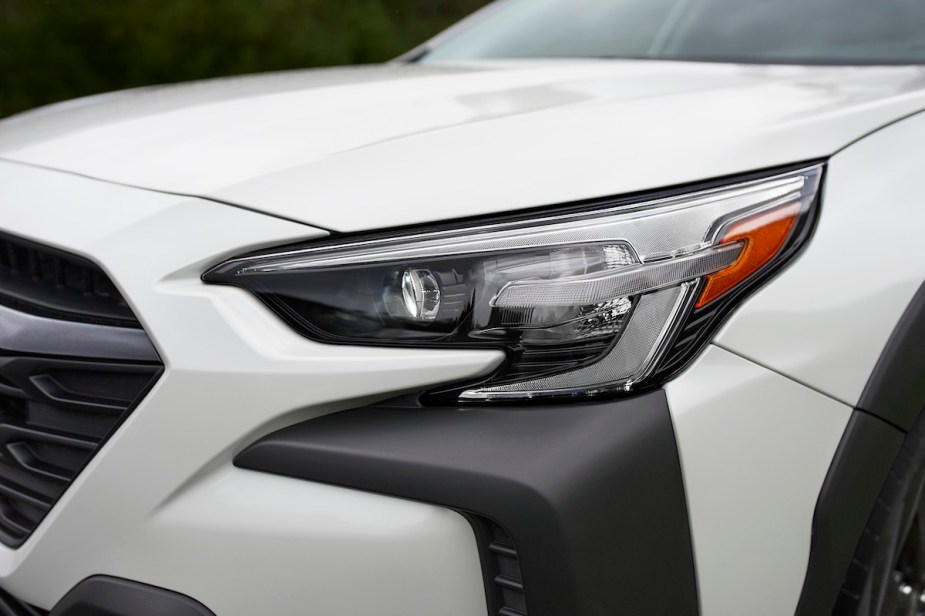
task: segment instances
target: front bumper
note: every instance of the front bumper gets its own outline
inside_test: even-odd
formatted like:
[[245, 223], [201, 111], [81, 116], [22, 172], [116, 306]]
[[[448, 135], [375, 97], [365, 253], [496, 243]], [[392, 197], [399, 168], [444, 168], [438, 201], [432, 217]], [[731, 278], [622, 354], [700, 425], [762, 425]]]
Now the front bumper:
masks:
[[[573, 548], [592, 549], [594, 537], [583, 534], [575, 520], [594, 515], [609, 538], [608, 567], [619, 562], [626, 579], [604, 569], [561, 582], [544, 573], [537, 597], [570, 595], [572, 603], [537, 603], [536, 614], [558, 605], [581, 614], [613, 613], [592, 598], [603, 587], [625, 589], [623, 609], [667, 605], [697, 610], [678, 450], [670, 446], [676, 432], [691, 516], [701, 606], [709, 616], [744, 613], [758, 599], [770, 615], [799, 597], [815, 498], [851, 409], [715, 347], [667, 390], [672, 405], [626, 422], [609, 413], [598, 433], [626, 434], [626, 440], [605, 439], [614, 449], [596, 450], [576, 432], [571, 441], [533, 440], [535, 449], [574, 459], [560, 465], [563, 474], [541, 473], [531, 485], [520, 473], [551, 468], [530, 457], [529, 438], [522, 440], [511, 463], [485, 456], [511, 482], [499, 492], [508, 512], [471, 505], [452, 490], [441, 495], [368, 482], [359, 471], [339, 480], [331, 459], [316, 460], [297, 469], [264, 467], [240, 457], [239, 465], [313, 479], [307, 480], [238, 467], [233, 461], [252, 444], [283, 429], [343, 410], [370, 406], [436, 384], [469, 379], [492, 370], [502, 358], [495, 352], [361, 348], [321, 345], [294, 334], [253, 297], [237, 288], [204, 286], [198, 277], [206, 268], [234, 254], [325, 233], [303, 225], [204, 200], [133, 189], [18, 164], [0, 163], [0, 226], [4, 231], [85, 256], [103, 267], [128, 299], [166, 366], [156, 386], [84, 470], [32, 536], [18, 549], [0, 547], [0, 586], [24, 602], [49, 610], [85, 578], [107, 574], [191, 596], [219, 616], [273, 614], [485, 616], [486, 593], [479, 547], [467, 514], [502, 517], [491, 522], [517, 526], [518, 501], [504, 502], [504, 490], [519, 485], [555, 531], [536, 547], [524, 545], [535, 533], [508, 528], [521, 550], [537, 550], [522, 563], [551, 558], [544, 571], [582, 572]], [[788, 539], [764, 548], [763, 558], [734, 562], [749, 547], [746, 532], [759, 536], [782, 535]], [[611, 485], [577, 487], [586, 477], [571, 475], [595, 460], [610, 470]], [[647, 466], [624, 456], [655, 441], [657, 463]], [[470, 448], [447, 451], [446, 471], [460, 473]], [[672, 577], [641, 579], [652, 562], [669, 562]], [[645, 515], [645, 502], [665, 510], [665, 516]], [[649, 562], [631, 558], [647, 547], [653, 550]], [[654, 441], [636, 441], [633, 435], [658, 434]], [[586, 503], [560, 516], [563, 504]], [[516, 426], [507, 426], [513, 440], [523, 436]], [[656, 586], [671, 587], [655, 600]]]
[[241, 453], [236, 460], [237, 466], [443, 505], [485, 520], [474, 524], [501, 528], [481, 541], [490, 614], [525, 613], [535, 616], [570, 614], [653, 614], [694, 615], [698, 613], [693, 557], [680, 465], [665, 394], [660, 391], [610, 403], [550, 405], [532, 408], [446, 409], [391, 405], [350, 410], [293, 426], [268, 436]]
[[[484, 590], [471, 527], [463, 517], [444, 508], [241, 470], [232, 466], [233, 455], [261, 436], [289, 424], [388, 397], [425, 385], [475, 376], [495, 366], [496, 354], [351, 348], [318, 345], [293, 334], [243, 290], [205, 287], [198, 279], [204, 268], [240, 250], [323, 234], [305, 226], [206, 201], [136, 190], [14, 164], [0, 164], [2, 227], [7, 232], [85, 256], [103, 267], [128, 299], [163, 360], [166, 369], [152, 391], [99, 452], [25, 544], [18, 549], [0, 547], [0, 586], [21, 600], [48, 610], [85, 578], [101, 574], [139, 581], [193, 597], [221, 616], [298, 613], [305, 605], [322, 614], [438, 614], [470, 616], [484, 612]], [[422, 571], [429, 575], [428, 592], [421, 592]]]

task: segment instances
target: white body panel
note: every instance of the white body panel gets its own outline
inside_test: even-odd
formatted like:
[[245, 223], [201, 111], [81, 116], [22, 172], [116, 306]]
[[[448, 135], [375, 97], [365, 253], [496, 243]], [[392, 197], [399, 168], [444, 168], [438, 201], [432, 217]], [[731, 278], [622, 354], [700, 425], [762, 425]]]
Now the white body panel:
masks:
[[0, 124], [0, 157], [169, 192], [212, 197], [325, 228], [349, 231], [413, 224], [659, 188], [828, 156], [883, 124], [925, 108], [925, 69], [896, 67], [769, 67], [637, 61], [487, 62], [466, 67], [405, 65], [288, 73], [140, 90], [69, 103], [26, 114]]
[[[47, 609], [89, 574], [109, 573], [191, 594], [222, 616], [301, 613], [294, 606], [311, 605], [313, 612], [334, 616], [361, 614], [483, 616], [485, 607], [480, 567], [471, 528], [460, 515], [431, 506], [267, 476], [232, 469], [232, 455], [260, 435], [288, 424], [432, 383], [456, 380], [488, 371], [500, 360], [499, 353], [351, 348], [315, 344], [292, 332], [248, 293], [234, 288], [206, 287], [198, 280], [203, 267], [245, 247], [284, 242], [320, 232], [304, 226], [218, 204], [135, 190], [62, 174], [0, 163], [0, 185], [5, 189], [0, 214], [4, 230], [83, 254], [101, 263], [131, 301], [167, 366], [156, 386], [80, 476], [33, 536], [17, 551], [0, 546], [0, 576], [4, 589]], [[357, 582], [364, 593], [351, 592]]]
[[677, 438], [689, 508], [701, 607], [704, 616], [778, 616], [794, 613], [801, 593], [809, 559], [812, 522], [818, 494], [853, 409], [717, 347], [709, 347], [693, 367], [666, 387]]
[[833, 157], [828, 165], [821, 221], [807, 249], [785, 273], [740, 307], [716, 340], [718, 344], [824, 392], [852, 406], [856, 405], [868, 378], [895, 325], [925, 278], [925, 245], [923, 241], [925, 202], [925, 114], [920, 114], [883, 129]]

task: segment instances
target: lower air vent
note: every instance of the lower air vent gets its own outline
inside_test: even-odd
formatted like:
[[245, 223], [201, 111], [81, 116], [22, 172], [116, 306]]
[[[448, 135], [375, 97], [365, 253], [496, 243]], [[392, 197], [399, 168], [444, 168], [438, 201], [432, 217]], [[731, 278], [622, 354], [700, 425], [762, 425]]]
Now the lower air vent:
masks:
[[1, 589], [0, 590], [0, 615], [7, 616], [47, 616], [48, 612], [28, 605], [19, 601]]
[[497, 524], [479, 516], [464, 514], [472, 525], [479, 549], [483, 572], [489, 616], [526, 616], [527, 612], [522, 575], [515, 545], [511, 535]]

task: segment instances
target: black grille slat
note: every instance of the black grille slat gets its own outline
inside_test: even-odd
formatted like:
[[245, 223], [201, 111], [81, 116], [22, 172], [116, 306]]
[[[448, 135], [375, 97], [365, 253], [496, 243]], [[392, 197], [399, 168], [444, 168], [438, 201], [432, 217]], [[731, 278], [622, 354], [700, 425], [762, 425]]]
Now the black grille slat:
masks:
[[0, 330], [0, 542], [16, 548], [31, 534], [110, 435], [146, 393], [163, 369], [161, 362], [124, 299], [106, 275], [91, 262], [66, 253], [0, 234], [0, 320], [10, 325]]
[[17, 309], [61, 319], [130, 327], [141, 327], [130, 308], [116, 287], [98, 267], [88, 260], [18, 238], [0, 234], [0, 300]]
[[[26, 397], [24, 393], [9, 382], [4, 379], [0, 376], [0, 394], [4, 394], [12, 398], [22, 398]], [[1, 406], [0, 410], [2, 410]]]
[[[127, 414], [133, 403], [141, 397], [160, 372], [160, 366], [22, 356], [6, 357], [0, 355], [0, 372], [25, 398], [19, 398], [0, 392], [0, 494], [18, 511], [34, 521], [25, 533], [19, 525], [10, 523], [7, 516], [0, 516], [0, 537], [9, 545], [15, 545], [25, 539], [107, 438]], [[47, 387], [51, 375], [64, 371], [69, 375], [68, 389]], [[80, 387], [80, 374], [84, 374], [87, 382], [99, 391], [97, 402], [90, 398], [88, 387], [75, 394], [74, 389]], [[127, 383], [134, 388], [134, 400], [125, 401]], [[27, 516], [26, 506], [33, 506], [39, 515]]]
[[520, 580], [509, 576], [499, 574], [494, 579], [495, 584], [503, 588], [503, 589], [512, 590], [522, 593], [523, 591], [523, 585]]
[[16, 509], [12, 502], [8, 499], [4, 497], [0, 497], [0, 523], [7, 527], [24, 534], [29, 532], [32, 525], [32, 521], [26, 518], [20, 513]]
[[[31, 384], [37, 389], [41, 391], [44, 398], [51, 403], [57, 406], [76, 409], [85, 411], [118, 415], [125, 411], [131, 402], [117, 399], [106, 395], [93, 396], [84, 393], [76, 392], [65, 387], [51, 374], [41, 374], [31, 377]], [[106, 390], [100, 387], [100, 391]]]
[[[46, 513], [52, 507], [53, 500], [48, 492], [53, 491], [47, 489], [45, 485], [40, 486], [41, 491], [47, 493], [43, 494], [34, 489], [26, 488], [21, 485], [19, 474], [15, 470], [0, 471], [0, 497], [7, 499], [11, 504], [29, 507]], [[31, 488], [40, 488], [36, 484]]]
[[11, 457], [20, 468], [47, 478], [66, 483], [73, 480], [100, 443], [69, 436], [52, 440], [48, 439], [48, 435], [33, 431], [20, 435], [18, 440], [7, 443], [6, 448]]
[[496, 555], [511, 558], [517, 558], [517, 553], [513, 546], [501, 543], [497, 541], [492, 541], [488, 546], [490, 551]]

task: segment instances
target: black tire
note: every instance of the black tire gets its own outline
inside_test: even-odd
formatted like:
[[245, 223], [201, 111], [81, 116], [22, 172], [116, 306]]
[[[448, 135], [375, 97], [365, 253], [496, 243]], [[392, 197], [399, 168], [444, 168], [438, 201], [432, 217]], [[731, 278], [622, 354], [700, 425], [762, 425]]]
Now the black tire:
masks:
[[835, 616], [925, 616], [925, 495], [925, 413], [912, 426], [908, 434], [880, 493], [852, 560], [834, 610]]

